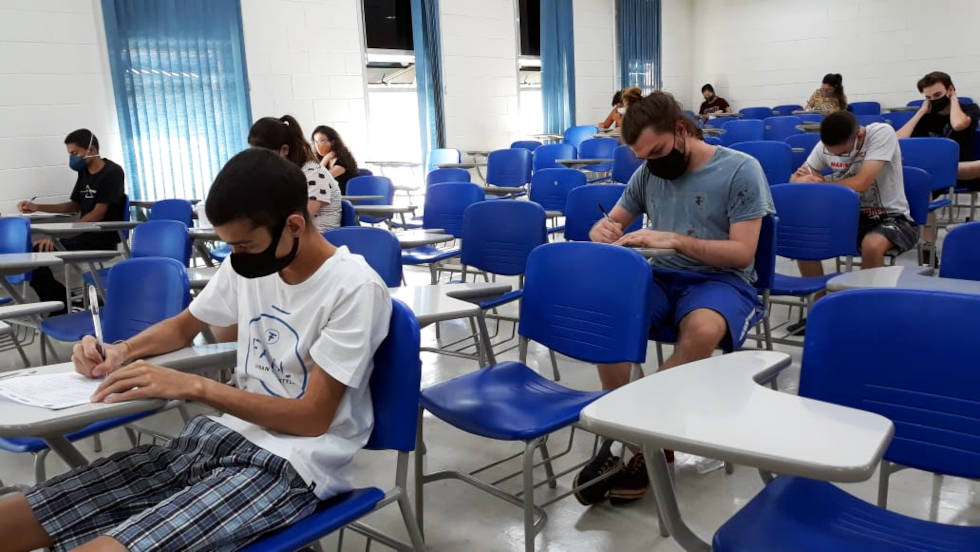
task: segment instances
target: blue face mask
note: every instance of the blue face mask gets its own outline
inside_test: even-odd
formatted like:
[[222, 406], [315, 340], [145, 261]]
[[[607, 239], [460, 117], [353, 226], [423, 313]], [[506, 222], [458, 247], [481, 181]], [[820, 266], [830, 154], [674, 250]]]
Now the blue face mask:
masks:
[[69, 167], [77, 172], [81, 172], [87, 168], [86, 158], [74, 155], [69, 155]]

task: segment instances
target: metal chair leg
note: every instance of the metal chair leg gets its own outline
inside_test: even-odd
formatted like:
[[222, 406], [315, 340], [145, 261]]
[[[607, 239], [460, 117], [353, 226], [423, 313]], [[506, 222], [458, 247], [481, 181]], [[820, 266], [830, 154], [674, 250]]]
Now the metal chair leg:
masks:
[[881, 508], [887, 508], [887, 499], [890, 475], [892, 471], [891, 468], [891, 462], [883, 459], [880, 461], [879, 475], [877, 505]]
[[46, 474], [45, 461], [50, 449], [43, 449], [34, 455], [35, 484], [39, 484], [46, 481]]
[[414, 454], [415, 496], [415, 512], [420, 534], [424, 539], [424, 517], [423, 472], [425, 451], [423, 435], [423, 409], [419, 408], [418, 414], [416, 446]]
[[526, 443], [526, 448], [523, 457], [523, 476], [524, 528], [525, 552], [534, 552], [534, 543], [536, 536], [534, 529], [534, 491], [533, 470], [534, 458], [533, 451], [538, 445], [537, 440]]
[[557, 488], [557, 481], [554, 479], [555, 475], [554, 470], [550, 460], [551, 456], [547, 447], [546, 441], [542, 439], [540, 446], [541, 453], [547, 478], [548, 478], [548, 487], [552, 489]]
[[656, 342], [656, 349], [658, 361], [658, 368], [663, 365], [664, 361], [662, 346], [660, 342]]
[[553, 371], [554, 381], [560, 381], [560, 374], [558, 369], [558, 365], [555, 353], [553, 350], [549, 349], [549, 354]]
[[102, 450], [102, 445], [101, 438], [99, 434], [95, 434], [94, 436], [93, 434], [94, 451], [97, 452], [101, 452]]

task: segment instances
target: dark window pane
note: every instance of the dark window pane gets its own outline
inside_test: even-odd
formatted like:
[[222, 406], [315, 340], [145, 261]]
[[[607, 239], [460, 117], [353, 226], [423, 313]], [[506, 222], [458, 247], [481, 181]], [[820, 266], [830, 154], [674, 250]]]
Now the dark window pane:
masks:
[[367, 47], [374, 49], [387, 49], [406, 50], [410, 51], [414, 49], [412, 31], [411, 0], [363, 0], [363, 5]]
[[525, 56], [540, 56], [540, 0], [519, 0], [521, 44], [521, 50], [520, 55]]

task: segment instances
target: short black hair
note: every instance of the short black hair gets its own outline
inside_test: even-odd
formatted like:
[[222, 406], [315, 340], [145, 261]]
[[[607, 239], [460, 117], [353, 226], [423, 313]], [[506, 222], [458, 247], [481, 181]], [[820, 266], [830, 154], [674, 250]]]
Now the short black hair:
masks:
[[205, 207], [207, 217], [213, 226], [219, 226], [235, 220], [246, 219], [255, 227], [265, 227], [272, 234], [289, 215], [300, 213], [309, 222], [307, 209], [308, 195], [306, 178], [299, 167], [269, 150], [250, 148], [236, 155], [228, 161], [215, 178], [207, 197]]
[[81, 148], [88, 148], [90, 143], [93, 148], [97, 151], [99, 150], [99, 141], [89, 129], [78, 129], [71, 132], [65, 137], [64, 142], [66, 145], [73, 144]]
[[939, 82], [947, 89], [953, 85], [950, 75], [944, 72], [938, 71], [934, 71], [927, 74], [918, 81], [917, 82], [917, 88], [920, 93], [927, 87]]
[[837, 146], [843, 144], [855, 136], [859, 127], [856, 117], [852, 113], [845, 111], [839, 111], [828, 115], [823, 120], [820, 127], [820, 134], [821, 142], [826, 146]]
[[701, 92], [704, 93], [705, 91], [709, 91], [713, 94], [716, 92], [711, 84], [704, 84], [701, 89]]
[[612, 99], [612, 106], [616, 106], [620, 103], [622, 102], [622, 92], [623, 91], [619, 90], [614, 93], [614, 95]]

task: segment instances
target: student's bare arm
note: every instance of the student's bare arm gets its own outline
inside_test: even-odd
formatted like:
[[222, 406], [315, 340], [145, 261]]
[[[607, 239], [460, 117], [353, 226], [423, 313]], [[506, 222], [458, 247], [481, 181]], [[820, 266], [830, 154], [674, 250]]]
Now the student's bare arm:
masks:
[[950, 125], [954, 131], [961, 131], [967, 129], [970, 125], [972, 121], [969, 115], [965, 114], [959, 102], [954, 89], [953, 92], [950, 96]]
[[790, 182], [793, 183], [807, 183], [824, 182], [824, 179], [820, 172], [806, 164], [804, 164], [791, 175]]
[[104, 220], [107, 212], [109, 204], [105, 203], [97, 203], [94, 208], [85, 215], [79, 218], [79, 222], [99, 222]]
[[26, 201], [20, 203], [18, 206], [19, 210], [23, 212], [33, 212], [38, 211], [52, 213], [73, 213], [79, 211], [79, 204], [72, 201], [54, 204], [38, 204]]
[[898, 138], [910, 138], [916, 126], [925, 114], [929, 113], [931, 108], [930, 100], [925, 100], [923, 103], [913, 116], [913, 117], [909, 119], [904, 126], [895, 132]]
[[832, 183], [850, 188], [858, 193], [862, 193], [868, 190], [874, 184], [877, 177], [881, 170], [885, 166], [885, 161], [875, 160], [865, 161], [862, 166], [860, 171], [855, 175]]
[[980, 178], [980, 161], [970, 161], [968, 162], [962, 162], [958, 164], [958, 169], [957, 178], [960, 180], [971, 180]]
[[317, 366], [312, 367], [305, 393], [298, 399], [274, 397], [241, 390], [198, 375], [184, 373], [143, 362], [137, 362], [110, 374], [93, 397], [93, 401], [113, 402], [149, 398], [196, 401], [273, 431], [291, 435], [312, 437], [321, 435], [329, 429], [346, 387]]
[[644, 247], [673, 249], [678, 252], [709, 265], [721, 268], [743, 268], [752, 263], [756, 252], [761, 225], [761, 218], [757, 218], [730, 224], [729, 240], [705, 240], [675, 233], [649, 230], [639, 230], [626, 235], [615, 243], [622, 245], [631, 245]]
[[106, 344], [104, 348], [105, 356], [99, 353], [95, 338], [87, 336], [73, 348], [72, 360], [78, 372], [89, 377], [99, 377], [116, 370], [124, 363], [131, 360], [145, 358], [170, 352], [188, 346], [197, 334], [204, 330], [205, 324], [198, 320], [186, 309], [178, 315], [153, 325], [135, 336], [117, 344]]
[[637, 216], [617, 204], [609, 214], [609, 218], [601, 217], [590, 230], [589, 235], [591, 241], [602, 243], [612, 243], [619, 239], [623, 236], [623, 230], [631, 225]]

